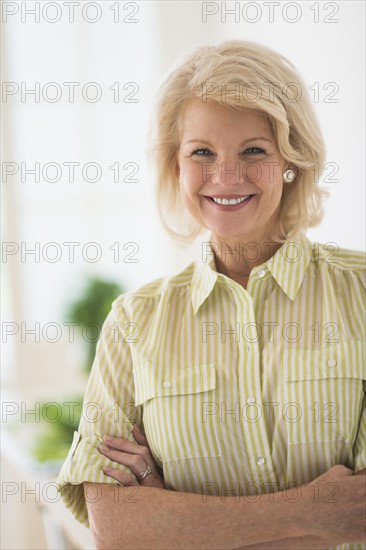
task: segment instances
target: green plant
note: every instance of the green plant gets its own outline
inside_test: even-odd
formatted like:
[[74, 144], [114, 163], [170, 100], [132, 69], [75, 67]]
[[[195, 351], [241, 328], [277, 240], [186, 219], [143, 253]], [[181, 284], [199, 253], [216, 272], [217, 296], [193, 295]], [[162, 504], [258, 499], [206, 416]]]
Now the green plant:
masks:
[[[68, 321], [78, 323], [81, 332], [88, 347], [86, 366], [87, 373], [89, 372], [95, 356], [96, 346], [102, 325], [110, 309], [112, 301], [123, 291], [117, 283], [107, 281], [97, 278], [92, 278], [87, 281], [86, 286], [82, 295], [70, 305], [67, 311]], [[88, 335], [89, 331], [88, 328], [92, 330], [92, 334]]]
[[[84, 335], [84, 340], [87, 347], [87, 357], [85, 369], [88, 374], [93, 364], [98, 339], [102, 325], [111, 307], [112, 301], [123, 291], [118, 284], [97, 278], [88, 279], [83, 292], [80, 297], [68, 306], [66, 316], [69, 322], [77, 323], [80, 330], [80, 335]], [[74, 432], [78, 427], [80, 419], [83, 399], [79, 397], [75, 400], [65, 398], [65, 402], [77, 403], [72, 412], [72, 417], [70, 417], [70, 411], [67, 406], [57, 405], [57, 417], [50, 419], [46, 403], [41, 406], [41, 414], [40, 431], [33, 448], [33, 455], [41, 463], [52, 461], [61, 461], [65, 459], [71, 444]], [[94, 329], [92, 337], [84, 330], [89, 326]]]
[[57, 404], [56, 408], [53, 404], [54, 411], [50, 410], [50, 403], [45, 403], [41, 405], [40, 414], [42, 420], [39, 434], [35, 441], [33, 448], [33, 454], [37, 461], [41, 463], [52, 461], [61, 461], [65, 459], [69, 450], [73, 437], [73, 433], [77, 430], [80, 419], [82, 407], [82, 399], [79, 395], [79, 397], [67, 400], [74, 405], [71, 409], [67, 404]]

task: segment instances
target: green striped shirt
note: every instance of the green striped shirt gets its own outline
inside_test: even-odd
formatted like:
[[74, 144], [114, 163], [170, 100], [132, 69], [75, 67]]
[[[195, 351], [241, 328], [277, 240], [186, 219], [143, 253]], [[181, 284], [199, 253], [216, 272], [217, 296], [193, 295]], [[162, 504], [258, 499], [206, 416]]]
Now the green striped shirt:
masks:
[[[365, 253], [311, 242], [304, 234], [286, 243], [266, 262], [251, 271], [246, 289], [228, 277], [217, 272], [211, 246], [202, 242], [202, 257], [176, 276], [161, 278], [116, 299], [103, 326], [86, 392], [80, 426], [58, 479], [62, 497], [80, 523], [88, 524], [82, 482], [111, 483], [111, 479], [103, 474], [102, 467], [116, 465], [99, 453], [97, 447], [105, 433], [134, 440], [130, 430], [136, 421], [144, 428], [154, 460], [162, 468], [167, 489], [209, 495], [237, 495], [239, 499], [269, 498], [268, 493], [292, 488], [312, 480], [338, 463], [358, 471], [366, 467], [365, 275]], [[337, 498], [330, 487], [320, 487], [313, 499]], [[366, 548], [361, 544], [342, 544], [338, 549]], [[130, 474], [129, 467], [119, 467]], [[304, 489], [298, 488], [298, 499]]]

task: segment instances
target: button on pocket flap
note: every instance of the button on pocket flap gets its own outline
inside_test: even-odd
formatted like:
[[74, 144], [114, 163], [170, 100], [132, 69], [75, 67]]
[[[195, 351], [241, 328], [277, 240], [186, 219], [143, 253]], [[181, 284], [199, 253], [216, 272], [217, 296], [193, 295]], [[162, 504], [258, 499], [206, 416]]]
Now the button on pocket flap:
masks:
[[211, 364], [203, 364], [186, 367], [175, 368], [162, 364], [150, 362], [145, 363], [134, 366], [135, 390], [135, 404], [138, 405], [154, 397], [183, 395], [203, 392], [215, 389], [216, 385], [216, 376], [215, 365]]
[[340, 342], [333, 345], [317, 349], [288, 349], [283, 351], [281, 364], [282, 374], [285, 381], [295, 381], [330, 378], [353, 378], [365, 380], [366, 376], [365, 353], [365, 341], [353, 340], [349, 340], [344, 342]]

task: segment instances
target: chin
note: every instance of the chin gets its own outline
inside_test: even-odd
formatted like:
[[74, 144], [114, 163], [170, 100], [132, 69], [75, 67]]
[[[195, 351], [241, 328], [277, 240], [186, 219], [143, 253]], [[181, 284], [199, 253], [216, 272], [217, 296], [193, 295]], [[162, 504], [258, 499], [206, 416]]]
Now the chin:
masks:
[[211, 226], [210, 229], [211, 233], [219, 237], [226, 238], [239, 238], [248, 233], [248, 228], [244, 228], [221, 226]]

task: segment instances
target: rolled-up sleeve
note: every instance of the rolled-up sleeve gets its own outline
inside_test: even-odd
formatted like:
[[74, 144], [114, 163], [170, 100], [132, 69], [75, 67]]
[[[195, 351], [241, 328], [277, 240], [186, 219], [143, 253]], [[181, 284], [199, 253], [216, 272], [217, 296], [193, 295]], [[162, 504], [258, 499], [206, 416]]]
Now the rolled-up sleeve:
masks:
[[[363, 384], [363, 400], [358, 431], [354, 447], [354, 471], [357, 472], [366, 468], [366, 379], [366, 369], [365, 364], [366, 360], [365, 351], [360, 359], [363, 364], [364, 379]], [[359, 295], [363, 297], [365, 296], [366, 284], [366, 272], [364, 268], [363, 270], [358, 272], [360, 281], [359, 288], [360, 288]], [[363, 332], [365, 335], [365, 330], [363, 327]], [[362, 311], [364, 313], [364, 305]], [[360, 318], [364, 319], [364, 315]], [[363, 262], [364, 267], [365, 262]]]
[[358, 432], [354, 448], [354, 471], [357, 472], [361, 470], [366, 469], [366, 380], [363, 385], [364, 393], [362, 409]]
[[[74, 433], [73, 443], [57, 479], [58, 489], [65, 504], [80, 523], [88, 526], [88, 518], [84, 494], [83, 482], [102, 483], [115, 483], [112, 479], [103, 473], [103, 466], [117, 467], [115, 463], [99, 453], [98, 448], [104, 435], [108, 434], [134, 441], [131, 431], [135, 422], [141, 425], [140, 408], [135, 406], [135, 397], [131, 350], [131, 339], [128, 335], [131, 322], [127, 321], [123, 311], [123, 294], [112, 304], [112, 308], [103, 325], [97, 346], [96, 354], [87, 386], [82, 409], [82, 413], [78, 431]], [[119, 469], [131, 474], [130, 468], [118, 464]]]

